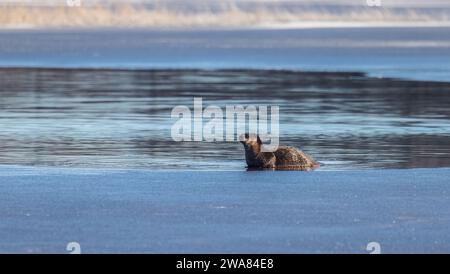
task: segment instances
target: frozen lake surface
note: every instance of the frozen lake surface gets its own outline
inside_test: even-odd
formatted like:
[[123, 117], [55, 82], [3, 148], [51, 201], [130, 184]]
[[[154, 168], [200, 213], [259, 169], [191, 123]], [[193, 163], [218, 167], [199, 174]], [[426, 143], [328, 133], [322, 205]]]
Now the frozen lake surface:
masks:
[[[0, 252], [39, 253], [66, 253], [67, 242], [79, 242], [84, 253], [120, 252], [177, 253], [241, 252], [273, 253], [365, 253], [368, 242], [379, 242], [382, 253], [417, 253], [450, 252], [450, 125], [450, 31], [446, 28], [349, 28], [345, 29], [179, 31], [133, 30], [84, 31], [40, 30], [0, 30], [0, 179]], [[205, 105], [275, 105], [280, 107], [281, 143], [300, 147], [322, 163], [322, 167], [314, 172], [246, 172], [242, 145], [235, 142], [174, 142], [170, 135], [172, 108], [178, 105], [192, 107], [194, 97], [202, 97]]]
[[177, 31], [132, 29], [122, 30], [0, 30], [0, 67], [47, 67], [96, 68], [200, 68], [207, 69], [230, 68], [272, 69], [284, 69], [324, 71], [362, 71], [376, 77], [397, 77], [420, 80], [450, 81], [450, 27], [411, 27], [397, 28], [393, 27], [365, 28], [350, 28], [286, 29], [203, 30], [181, 30]]
[[1, 166], [0, 174], [0, 252], [64, 253], [68, 242], [79, 242], [84, 253], [122, 252], [177, 253], [243, 252], [266, 253], [366, 253], [366, 244], [374, 241], [380, 243], [382, 253], [409, 252], [425, 253], [438, 252], [450, 252], [450, 169], [426, 169], [312, 172], [160, 172], [129, 170], [71, 169], [57, 168], [34, 168]]

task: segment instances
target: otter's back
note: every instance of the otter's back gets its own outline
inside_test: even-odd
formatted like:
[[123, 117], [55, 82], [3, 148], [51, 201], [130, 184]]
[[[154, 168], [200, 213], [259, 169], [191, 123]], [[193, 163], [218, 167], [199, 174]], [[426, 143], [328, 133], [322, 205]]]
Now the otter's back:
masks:
[[313, 167], [317, 164], [312, 157], [296, 148], [287, 146], [280, 146], [274, 153], [276, 157], [276, 166], [280, 168], [300, 167], [309, 168]]

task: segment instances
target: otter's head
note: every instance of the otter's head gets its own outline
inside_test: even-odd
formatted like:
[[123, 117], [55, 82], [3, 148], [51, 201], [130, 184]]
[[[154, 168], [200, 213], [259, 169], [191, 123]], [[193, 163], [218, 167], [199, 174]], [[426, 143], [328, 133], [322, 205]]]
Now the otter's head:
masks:
[[257, 134], [253, 134], [245, 133], [246, 134], [242, 134], [239, 138], [240, 142], [243, 144], [246, 149], [249, 148], [256, 149], [260, 150], [259, 149], [262, 144], [262, 142], [260, 138]]

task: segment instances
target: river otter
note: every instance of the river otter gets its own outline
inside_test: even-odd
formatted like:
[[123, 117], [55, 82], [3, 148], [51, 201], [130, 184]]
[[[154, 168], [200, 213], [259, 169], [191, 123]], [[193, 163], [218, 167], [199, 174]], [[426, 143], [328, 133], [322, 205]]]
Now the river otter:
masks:
[[249, 169], [260, 168], [266, 169], [289, 170], [310, 170], [319, 166], [319, 163], [315, 161], [312, 157], [294, 147], [284, 146], [279, 146], [277, 150], [273, 152], [262, 152], [261, 149], [262, 142], [257, 134], [244, 134], [240, 136], [240, 142], [244, 145], [246, 161]]

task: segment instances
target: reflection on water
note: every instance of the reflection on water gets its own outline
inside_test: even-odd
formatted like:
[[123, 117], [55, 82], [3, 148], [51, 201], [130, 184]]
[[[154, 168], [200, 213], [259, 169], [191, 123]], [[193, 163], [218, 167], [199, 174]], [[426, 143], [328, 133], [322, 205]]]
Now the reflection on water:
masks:
[[432, 167], [450, 166], [450, 83], [424, 82], [369, 78], [359, 73], [330, 73], [257, 70], [159, 70], [147, 71], [101, 70], [0, 69], [0, 164], [121, 168], [229, 170], [245, 170], [243, 147], [239, 143], [173, 142], [170, 136], [170, 128], [174, 121], [170, 116], [172, 108], [177, 105], [193, 106], [193, 96], [203, 97], [204, 106], [212, 104], [223, 107], [228, 104], [280, 105], [281, 143], [300, 147], [323, 164], [320, 170], [381, 168]]

